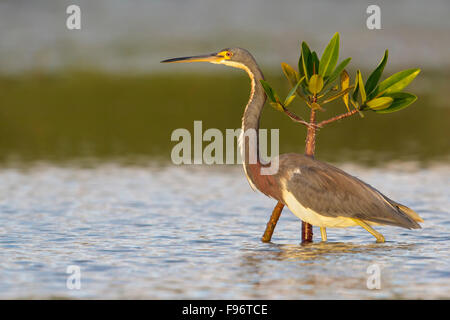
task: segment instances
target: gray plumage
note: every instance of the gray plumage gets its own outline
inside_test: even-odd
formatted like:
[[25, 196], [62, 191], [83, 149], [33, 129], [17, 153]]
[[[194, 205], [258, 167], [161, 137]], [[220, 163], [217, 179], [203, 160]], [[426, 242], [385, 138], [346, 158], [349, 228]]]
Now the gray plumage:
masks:
[[419, 224], [400, 209], [399, 205], [368, 184], [353, 176], [329, 164], [316, 160], [304, 155], [290, 153], [280, 155], [280, 177], [286, 178], [286, 187], [299, 203], [305, 207], [314, 210], [317, 214], [328, 217], [342, 217], [355, 218], [376, 223], [403, 227], [410, 229], [421, 228]]

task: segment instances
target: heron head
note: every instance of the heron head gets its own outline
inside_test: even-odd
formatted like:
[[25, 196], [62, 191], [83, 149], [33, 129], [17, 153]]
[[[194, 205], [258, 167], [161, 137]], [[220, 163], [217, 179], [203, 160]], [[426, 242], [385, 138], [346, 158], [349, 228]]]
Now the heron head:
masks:
[[177, 63], [200, 62], [207, 62], [215, 64], [222, 64], [237, 68], [246, 69], [250, 65], [255, 62], [253, 57], [247, 50], [240, 48], [227, 48], [217, 52], [213, 53], [204, 55], [193, 56], [176, 58], [169, 59], [161, 61], [163, 63]]

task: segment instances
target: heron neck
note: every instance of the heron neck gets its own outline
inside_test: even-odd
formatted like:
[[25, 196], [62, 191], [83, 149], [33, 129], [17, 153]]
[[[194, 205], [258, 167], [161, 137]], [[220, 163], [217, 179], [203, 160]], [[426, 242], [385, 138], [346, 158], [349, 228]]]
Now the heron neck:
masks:
[[262, 72], [256, 67], [254, 71], [249, 68], [247, 71], [251, 80], [251, 91], [249, 100], [244, 112], [244, 115], [242, 121], [242, 130], [253, 129], [258, 130], [259, 128], [260, 116], [266, 100], [266, 96], [263, 88], [260, 81], [264, 79]]
[[251, 91], [249, 100], [245, 109], [242, 121], [242, 134], [249, 136], [255, 133], [255, 137], [256, 146], [249, 143], [243, 143], [243, 151], [242, 149], [244, 163], [249, 163], [249, 160], [253, 155], [259, 164], [259, 129], [260, 117], [266, 100], [266, 96], [263, 88], [260, 82], [264, 77], [260, 69], [256, 64], [252, 67], [247, 67], [246, 70], [251, 80]]

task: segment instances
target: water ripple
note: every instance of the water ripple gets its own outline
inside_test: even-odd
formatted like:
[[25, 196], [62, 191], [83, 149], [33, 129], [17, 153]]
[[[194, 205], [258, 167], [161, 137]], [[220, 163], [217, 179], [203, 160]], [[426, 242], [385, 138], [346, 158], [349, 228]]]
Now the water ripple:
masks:
[[[284, 210], [271, 243], [261, 243], [260, 238], [274, 204], [272, 200], [251, 191], [240, 169], [127, 167], [103, 165], [88, 169], [45, 166], [25, 170], [5, 169], [0, 171], [0, 291], [0, 298], [76, 298], [225, 299], [288, 299], [335, 298], [339, 299], [402, 298], [450, 298], [449, 223], [450, 191], [450, 167], [444, 165], [405, 171], [394, 168], [365, 168], [347, 164], [344, 168], [384, 191], [387, 195], [416, 209], [425, 220], [422, 230], [407, 230], [389, 227], [377, 228], [385, 235], [387, 243], [375, 244], [372, 236], [360, 228], [329, 229], [329, 243], [299, 244], [300, 222], [294, 215]], [[367, 290], [367, 266], [377, 264], [381, 269], [382, 289]], [[81, 268], [81, 290], [66, 289], [67, 274], [66, 270], [70, 264]], [[314, 236], [319, 240], [317, 229]]]

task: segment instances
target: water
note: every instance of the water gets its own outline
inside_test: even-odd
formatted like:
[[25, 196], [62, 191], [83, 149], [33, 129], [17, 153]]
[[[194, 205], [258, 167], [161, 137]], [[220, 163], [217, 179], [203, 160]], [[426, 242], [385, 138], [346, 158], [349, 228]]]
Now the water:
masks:
[[[320, 233], [315, 229], [315, 244], [299, 245], [300, 221], [287, 210], [283, 211], [271, 244], [262, 244], [260, 239], [275, 202], [250, 190], [240, 167], [184, 167], [147, 165], [125, 166], [114, 164], [100, 164], [87, 168], [49, 164], [35, 165], [20, 169], [12, 167], [0, 169], [0, 298], [71, 298], [230, 299], [393, 298], [450, 298], [450, 219], [448, 211], [450, 204], [450, 165], [443, 163], [422, 167], [412, 164], [403, 163], [370, 168], [347, 164], [339, 166], [375, 186], [391, 197], [416, 209], [425, 220], [422, 230], [411, 230], [389, 227], [377, 227], [388, 240], [383, 244], [376, 244], [373, 237], [361, 228], [328, 229], [329, 243], [319, 243]], [[74, 264], [81, 268], [81, 290], [66, 289], [66, 267]], [[381, 269], [381, 290], [369, 290], [366, 286], [368, 265], [377, 264]]]

